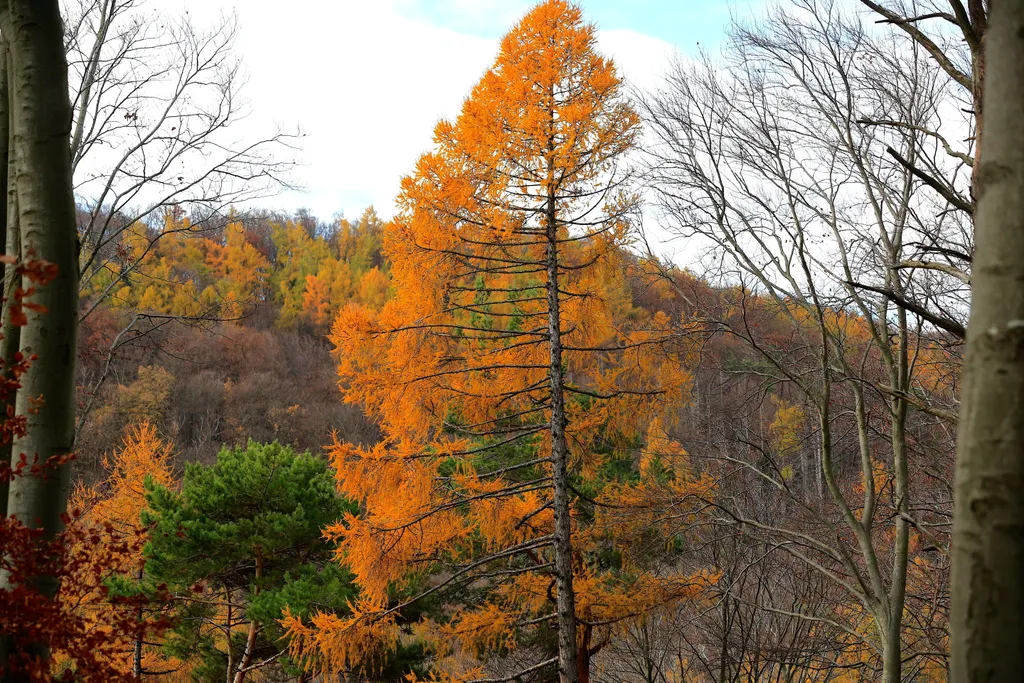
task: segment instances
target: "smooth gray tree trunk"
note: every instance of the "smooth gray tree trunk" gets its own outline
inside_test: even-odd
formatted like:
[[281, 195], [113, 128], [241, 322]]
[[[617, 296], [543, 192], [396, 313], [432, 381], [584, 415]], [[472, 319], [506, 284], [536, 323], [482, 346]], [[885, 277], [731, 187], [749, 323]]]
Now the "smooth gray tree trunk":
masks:
[[1004, 683], [1024, 681], [1024, 0], [994, 0], [986, 40], [985, 132], [980, 158], [976, 220], [976, 250], [973, 263], [973, 294], [964, 371], [955, 494], [951, 628], [951, 679], [958, 683]]
[[[5, 377], [9, 378], [20, 348], [21, 327], [13, 324], [10, 309], [14, 301], [15, 290], [21, 283], [14, 265], [5, 266], [2, 287], [3, 302], [0, 308], [0, 357], [3, 361], [2, 371]], [[0, 173], [3, 177], [5, 190], [5, 254], [21, 257], [17, 194], [14, 186], [15, 160], [12, 154], [8, 160], [8, 164]], [[5, 414], [14, 409], [17, 396], [13, 391], [0, 402], [0, 411]], [[0, 462], [11, 462], [13, 443], [9, 440], [5, 443], [0, 443]], [[0, 510], [7, 512], [7, 488], [5, 484], [2, 493]]]
[[[12, 461], [24, 453], [29, 463], [52, 463], [40, 471], [28, 471], [10, 482], [6, 513], [30, 527], [40, 528], [44, 539], [52, 538], [62, 530], [69, 484], [70, 466], [67, 459], [73, 445], [74, 427], [78, 283], [77, 240], [69, 148], [71, 117], [63, 28], [58, 0], [7, 0], [0, 3], [0, 29], [8, 48], [8, 88], [10, 108], [9, 186], [16, 204], [22, 263], [38, 259], [56, 267], [56, 277], [42, 286], [23, 276], [21, 286], [38, 288], [28, 300], [40, 309], [26, 309], [27, 324], [20, 329], [20, 352], [35, 359], [29, 371], [23, 376], [15, 404], [16, 412], [27, 417], [27, 433], [12, 444]], [[49, 597], [57, 594], [58, 577], [38, 576], [33, 578], [37, 589]], [[45, 643], [28, 643], [23, 653], [49, 657]]]
[[[0, 35], [0, 247], [4, 248], [5, 255], [13, 254], [7, 247], [9, 236], [7, 219], [8, 215], [8, 172], [10, 157], [9, 151], [10, 147], [10, 102], [8, 94], [8, 70], [7, 47], [2, 35]], [[0, 514], [6, 514], [8, 492], [8, 482], [0, 479]], [[0, 464], [10, 463], [10, 442], [0, 444]], [[11, 265], [3, 264], [0, 268], [6, 283], [7, 277], [13, 277], [15, 268]], [[0, 349], [0, 358], [5, 364], [0, 373], [6, 374], [6, 361], [9, 356]], [[7, 342], [0, 338], [0, 348]], [[5, 286], [2, 291], [5, 298], [7, 290]], [[0, 400], [0, 408], [4, 407], [4, 401]], [[14, 395], [7, 397], [13, 401]]]
[[[37, 287], [29, 300], [43, 310], [26, 309], [27, 324], [22, 328], [20, 350], [27, 357], [37, 357], [23, 379], [15, 410], [28, 418], [28, 433], [13, 443], [14, 457], [25, 454], [30, 462], [68, 455], [73, 443], [77, 310], [77, 238], [68, 145], [70, 130], [70, 106], [62, 24], [57, 0], [10, 0], [0, 26], [10, 45], [11, 66], [12, 137], [11, 152], [16, 161], [13, 182], [18, 209], [22, 262], [38, 258], [57, 267], [56, 279], [40, 286], [23, 277], [22, 288]], [[60, 516], [65, 512], [68, 466], [49, 468], [43, 475], [18, 477], [11, 483], [7, 512], [29, 525], [40, 527], [52, 535], [61, 528]]]

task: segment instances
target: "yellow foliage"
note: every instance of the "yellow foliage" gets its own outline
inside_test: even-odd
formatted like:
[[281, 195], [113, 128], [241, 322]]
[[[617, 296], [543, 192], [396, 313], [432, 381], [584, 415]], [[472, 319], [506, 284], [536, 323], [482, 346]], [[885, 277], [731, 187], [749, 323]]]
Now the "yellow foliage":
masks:
[[345, 262], [335, 259], [329, 258], [322, 261], [316, 274], [305, 275], [305, 287], [302, 293], [304, 311], [308, 320], [317, 327], [326, 328], [335, 318], [340, 307], [350, 299], [353, 285], [348, 266]]
[[650, 475], [652, 464], [657, 463], [669, 473], [682, 477], [689, 477], [690, 469], [686, 452], [680, 443], [669, 436], [663, 426], [660, 416], [651, 421], [646, 434], [645, 442], [640, 454], [639, 471], [642, 479], [647, 479]]
[[145, 482], [148, 477], [157, 485], [171, 487], [174, 481], [171, 472], [171, 462], [172, 446], [162, 441], [157, 435], [155, 427], [146, 421], [130, 428], [125, 436], [122, 448], [104, 458], [103, 465], [108, 476], [100, 486], [86, 486], [80, 483], [75, 486], [69, 501], [68, 509], [81, 511], [81, 515], [76, 523], [102, 528], [111, 525], [115, 531], [126, 531], [138, 528], [141, 524], [141, 511], [146, 508], [145, 493]]
[[367, 512], [363, 516], [348, 515], [341, 521], [325, 529], [325, 535], [338, 542], [338, 557], [349, 564], [368, 602], [383, 604], [390, 584], [409, 580], [415, 573], [408, 568], [422, 565], [467, 536], [469, 530], [462, 518], [450, 510], [435, 513], [433, 493], [435, 470], [430, 462], [381, 444], [367, 450], [346, 444], [336, 443], [329, 449], [338, 475], [339, 490], [354, 500], [362, 500]]
[[[290, 220], [272, 227], [272, 238], [277, 250], [274, 278], [276, 286], [276, 294], [281, 305], [278, 324], [286, 328], [294, 326], [303, 316], [305, 300], [304, 295], [307, 284], [307, 276], [318, 276], [321, 266], [331, 260], [330, 249], [324, 240], [310, 236], [302, 224]], [[329, 288], [338, 283], [326, 282], [322, 284]]]
[[769, 432], [772, 438], [772, 443], [776, 451], [782, 456], [790, 455], [798, 449], [803, 439], [800, 431], [804, 424], [806, 417], [805, 410], [800, 405], [786, 403], [783, 399], [772, 397], [776, 404], [775, 416], [769, 426]]
[[362, 305], [375, 310], [381, 309], [389, 296], [390, 280], [386, 274], [378, 267], [374, 267], [364, 273], [359, 282], [356, 301]]
[[483, 653], [500, 649], [513, 649], [516, 645], [515, 615], [495, 604], [487, 604], [478, 609], [461, 610], [455, 615], [450, 623], [441, 628], [441, 632], [452, 640], [457, 640], [464, 649]]
[[108, 262], [85, 283], [82, 293], [83, 298], [108, 296], [113, 308], [156, 314], [204, 318], [230, 318], [238, 316], [263, 297], [269, 281], [270, 264], [245, 238], [244, 229], [240, 223], [230, 221], [225, 229], [223, 242], [201, 236], [186, 218], [178, 218], [169, 213], [165, 218], [163, 230], [155, 232], [141, 224], [131, 225], [124, 233], [118, 256]]

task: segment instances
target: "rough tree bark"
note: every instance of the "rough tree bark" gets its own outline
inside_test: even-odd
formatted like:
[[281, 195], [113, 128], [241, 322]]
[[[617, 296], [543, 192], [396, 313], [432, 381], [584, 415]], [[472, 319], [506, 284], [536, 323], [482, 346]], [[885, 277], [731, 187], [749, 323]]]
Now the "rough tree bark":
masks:
[[986, 41], [985, 133], [979, 173], [972, 306], [968, 329], [957, 462], [953, 552], [952, 641], [951, 677], [954, 682], [1024, 682], [1024, 440], [1024, 125], [1024, 1], [1002, 0], [993, 3]]
[[565, 412], [559, 291], [558, 227], [556, 205], [555, 170], [549, 167], [546, 218], [547, 245], [546, 252], [548, 315], [548, 330], [550, 350], [551, 415], [552, 473], [554, 496], [553, 506], [555, 527], [553, 542], [555, 554], [555, 568], [557, 588], [556, 604], [559, 648], [559, 678], [561, 683], [577, 683], [579, 679], [577, 659], [576, 625], [573, 580], [570, 499], [568, 475], [568, 448], [565, 429], [567, 425]]

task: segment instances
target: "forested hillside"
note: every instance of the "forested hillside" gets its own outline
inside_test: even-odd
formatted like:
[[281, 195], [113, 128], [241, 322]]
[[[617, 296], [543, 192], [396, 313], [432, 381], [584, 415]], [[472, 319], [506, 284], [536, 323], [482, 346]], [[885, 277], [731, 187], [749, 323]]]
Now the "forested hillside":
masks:
[[[659, 86], [646, 92], [624, 81], [581, 6], [562, 0], [541, 1], [507, 30], [488, 69], [403, 178], [394, 205], [347, 217], [270, 209], [298, 160], [293, 134], [276, 132], [242, 141], [227, 134], [243, 117], [233, 18], [205, 27], [187, 15], [154, 24], [135, 0], [68, 1], [35, 22], [61, 34], [70, 93], [70, 179], [77, 241], [77, 281], [39, 235], [21, 133], [10, 133], [3, 322], [3, 558], [0, 562], [0, 669], [9, 681], [392, 681], [600, 683], [1013, 680], [983, 673], [1011, 664], [973, 655], [991, 590], [1014, 575], [974, 526], [966, 544], [952, 545], [958, 426], [986, 421], [960, 406], [971, 307], [975, 225], [987, 180], [979, 170], [987, 2], [921, 12], [867, 0], [784, 0], [733, 24], [721, 51], [674, 61]], [[958, 522], [1015, 530], [1013, 467], [1004, 482], [984, 466]], [[9, 55], [29, 4], [0, 2], [0, 31]], [[0, 122], [20, 127], [10, 84], [0, 78]], [[950, 571], [960, 548], [958, 573], [974, 576], [969, 610]], [[994, 345], [1020, 326], [986, 327]]]
[[358, 220], [324, 223], [307, 214], [295, 217], [258, 213], [195, 227], [179, 212], [169, 211], [155, 227], [139, 224], [125, 230], [93, 277], [84, 283], [79, 373], [80, 423], [78, 466], [88, 478], [127, 428], [148, 421], [173, 441], [183, 461], [211, 462], [221, 446], [278, 440], [320, 453], [336, 428], [355, 443], [376, 440], [376, 428], [358, 409], [341, 403], [326, 333], [339, 310], [351, 301], [379, 309], [389, 295], [390, 274], [381, 251], [382, 222], [370, 208]]

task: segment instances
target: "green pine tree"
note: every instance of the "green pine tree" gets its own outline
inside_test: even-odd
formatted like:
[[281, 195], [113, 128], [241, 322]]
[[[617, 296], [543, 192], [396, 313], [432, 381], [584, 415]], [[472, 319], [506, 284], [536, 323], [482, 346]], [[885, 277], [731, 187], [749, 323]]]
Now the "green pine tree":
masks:
[[251, 442], [245, 447], [222, 450], [213, 465], [188, 464], [180, 492], [149, 483], [144, 522], [153, 525], [150, 542], [146, 548], [148, 581], [166, 585], [174, 595], [176, 624], [165, 648], [169, 655], [201, 662], [192, 670], [195, 681], [224, 681], [226, 672], [238, 683], [263, 662], [292, 666], [280, 653], [286, 648], [278, 622], [286, 606], [294, 614], [306, 614], [318, 610], [345, 613], [356, 592], [345, 564], [331, 561], [335, 549], [323, 538], [321, 529], [355, 507], [337, 494], [329, 468], [324, 459], [305, 453], [297, 454], [287, 446]]

